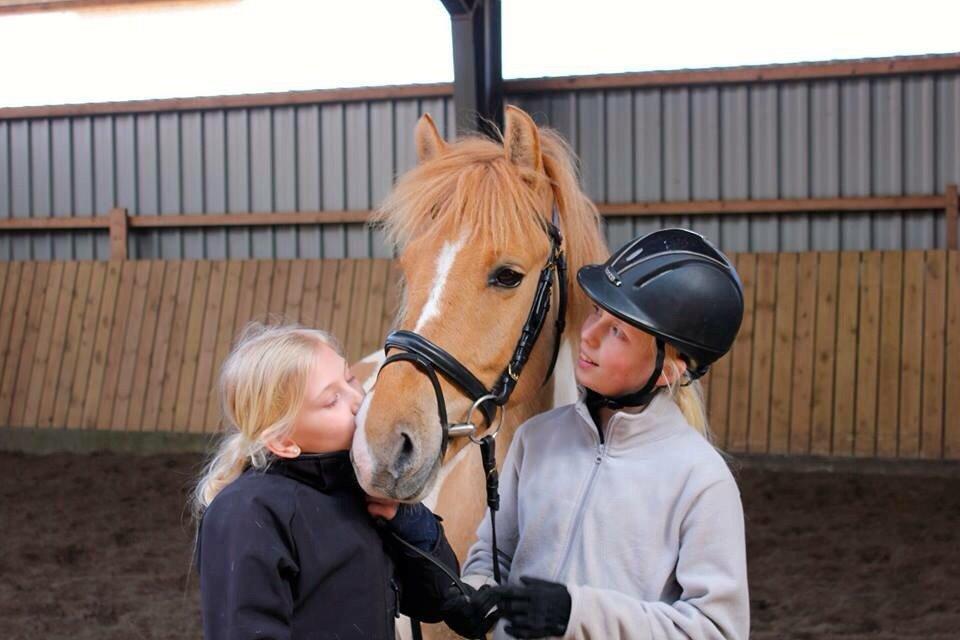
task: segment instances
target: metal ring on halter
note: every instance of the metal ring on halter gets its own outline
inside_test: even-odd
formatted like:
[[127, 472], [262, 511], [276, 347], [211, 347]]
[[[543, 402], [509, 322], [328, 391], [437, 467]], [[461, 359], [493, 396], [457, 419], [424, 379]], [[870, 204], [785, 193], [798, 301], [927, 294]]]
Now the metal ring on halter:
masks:
[[[475, 400], [468, 412], [466, 420], [466, 424], [472, 424], [472, 416], [477, 407], [484, 402], [491, 400], [495, 400], [497, 396], [493, 394], [487, 394]], [[499, 419], [495, 425], [490, 425], [484, 437], [489, 436], [495, 438], [499, 431], [502, 425], [505, 411], [504, 407], [500, 405], [496, 405], [499, 410]], [[468, 436], [473, 443], [480, 445], [481, 439], [476, 437], [472, 432]]]

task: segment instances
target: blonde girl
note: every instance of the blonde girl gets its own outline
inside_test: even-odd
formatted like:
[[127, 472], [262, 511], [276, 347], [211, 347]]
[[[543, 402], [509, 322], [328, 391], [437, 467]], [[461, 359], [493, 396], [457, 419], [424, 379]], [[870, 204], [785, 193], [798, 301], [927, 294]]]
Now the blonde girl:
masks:
[[665, 229], [631, 241], [602, 264], [581, 268], [577, 281], [596, 306], [582, 327], [576, 377], [582, 391], [579, 402], [534, 417], [520, 428], [510, 448], [501, 477], [501, 511], [497, 519], [499, 548], [506, 586], [493, 588], [489, 521], [482, 523], [464, 566], [464, 580], [481, 588], [462, 604], [458, 621], [465, 636], [483, 634], [502, 618], [495, 637], [636, 638], [746, 638], [750, 630], [743, 515], [738, 488], [721, 455], [711, 445], [697, 379], [730, 348], [741, 323], [743, 309], [742, 286], [730, 261], [698, 234], [682, 229]]
[[[329, 333], [300, 326], [252, 323], [245, 329], [223, 365], [219, 380], [223, 419], [228, 431], [200, 478], [192, 501], [199, 522], [196, 556], [199, 573], [204, 636], [209, 639], [328, 637], [393, 637], [397, 611], [436, 622], [439, 597], [452, 583], [449, 577], [419, 556], [394, 549], [382, 534], [384, 528], [454, 569], [457, 563], [436, 518], [422, 505], [402, 505], [366, 497], [358, 486], [349, 457], [356, 415], [364, 393]], [[386, 522], [386, 527], [377, 527], [373, 515]]]

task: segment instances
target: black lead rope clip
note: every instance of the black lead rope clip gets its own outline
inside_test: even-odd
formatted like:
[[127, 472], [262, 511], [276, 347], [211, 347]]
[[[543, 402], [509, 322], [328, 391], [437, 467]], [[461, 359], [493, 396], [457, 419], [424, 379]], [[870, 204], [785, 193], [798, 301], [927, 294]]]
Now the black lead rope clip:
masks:
[[499, 509], [498, 474], [496, 467], [495, 450], [495, 440], [493, 436], [489, 435], [481, 439], [480, 443], [483, 467], [486, 479], [487, 503], [490, 509], [495, 511]]

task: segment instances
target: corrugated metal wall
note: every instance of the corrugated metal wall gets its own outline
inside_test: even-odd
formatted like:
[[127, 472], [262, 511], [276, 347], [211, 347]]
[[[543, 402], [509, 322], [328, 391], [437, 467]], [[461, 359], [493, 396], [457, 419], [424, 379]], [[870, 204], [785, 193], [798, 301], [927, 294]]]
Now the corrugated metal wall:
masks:
[[[608, 202], [940, 194], [948, 182], [960, 182], [960, 73], [944, 73], [888, 77], [547, 93], [507, 98], [565, 135], [580, 156], [585, 190], [597, 203]], [[421, 112], [430, 112], [450, 138], [454, 124], [450, 97], [241, 109], [0, 121], [0, 218], [103, 215], [113, 206], [126, 207], [132, 215], [364, 209], [374, 208], [390, 187], [393, 177], [414, 164], [413, 127]], [[943, 213], [869, 213], [615, 218], [606, 225], [611, 247], [639, 233], [666, 225], [688, 225], [732, 251], [944, 248]], [[132, 230], [131, 258], [363, 257], [388, 255], [381, 237], [358, 224], [322, 227]], [[0, 260], [108, 258], [109, 249], [106, 231], [0, 233]]]

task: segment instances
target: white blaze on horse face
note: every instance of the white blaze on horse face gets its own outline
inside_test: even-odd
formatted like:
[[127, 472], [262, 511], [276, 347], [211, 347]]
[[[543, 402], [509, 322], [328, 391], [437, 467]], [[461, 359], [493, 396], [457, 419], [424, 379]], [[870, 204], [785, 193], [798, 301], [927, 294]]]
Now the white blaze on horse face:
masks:
[[440, 302], [448, 276], [459, 250], [463, 247], [464, 239], [462, 238], [454, 242], [445, 243], [438, 257], [435, 276], [429, 297], [423, 308], [413, 331], [419, 334], [428, 322], [438, 315]]
[[374, 394], [371, 390], [364, 398], [356, 415], [356, 427], [351, 448], [351, 459], [361, 485], [366, 487], [372, 478], [374, 466], [365, 432], [365, 425], [368, 412]]

